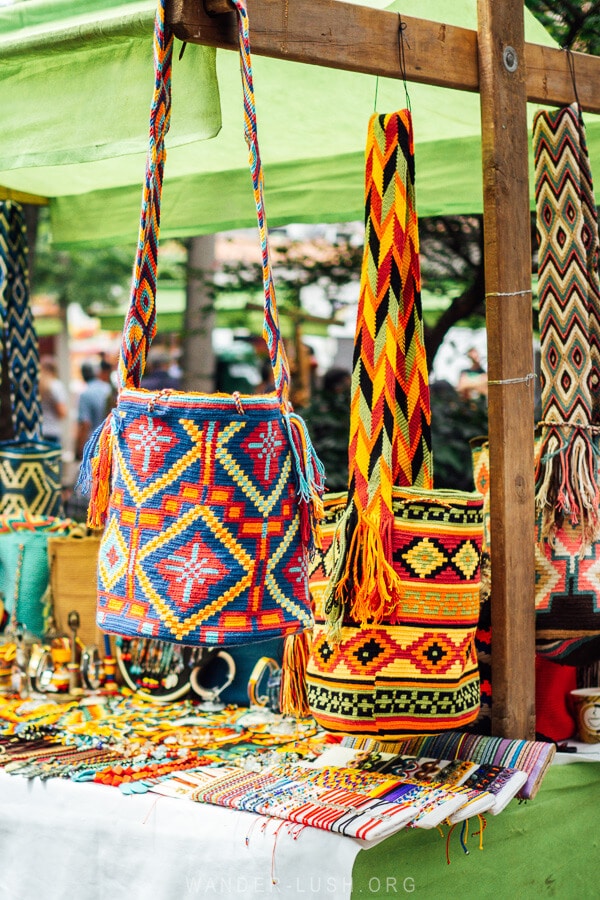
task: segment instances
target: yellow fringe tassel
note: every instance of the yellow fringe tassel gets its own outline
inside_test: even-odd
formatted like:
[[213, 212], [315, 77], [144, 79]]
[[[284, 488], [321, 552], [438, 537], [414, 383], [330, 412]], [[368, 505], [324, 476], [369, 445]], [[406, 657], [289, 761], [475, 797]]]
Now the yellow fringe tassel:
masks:
[[111, 482], [113, 447], [112, 424], [112, 417], [108, 416], [102, 429], [98, 442], [97, 452], [92, 462], [92, 487], [87, 516], [87, 525], [91, 528], [103, 528], [105, 523], [109, 504]]
[[354, 620], [362, 624], [379, 624], [397, 601], [402, 583], [391, 562], [392, 521], [387, 529], [362, 513], [352, 534], [347, 554], [345, 568], [336, 588], [336, 597], [341, 598], [347, 596], [351, 599], [350, 614]]
[[288, 636], [284, 643], [280, 696], [280, 707], [283, 714], [300, 718], [309, 716], [311, 711], [308, 702], [306, 671], [312, 643], [311, 633], [306, 631], [299, 634]]

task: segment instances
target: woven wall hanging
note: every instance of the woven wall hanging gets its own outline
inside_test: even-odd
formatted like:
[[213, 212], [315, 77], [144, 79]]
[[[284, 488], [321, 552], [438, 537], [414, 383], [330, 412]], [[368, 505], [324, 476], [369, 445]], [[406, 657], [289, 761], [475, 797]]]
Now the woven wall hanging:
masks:
[[600, 658], [600, 550], [599, 537], [598, 436], [600, 425], [600, 298], [598, 221], [581, 109], [575, 104], [556, 110], [537, 112], [533, 130], [536, 188], [536, 217], [539, 245], [539, 287], [542, 393], [541, 435], [537, 452], [536, 499], [538, 518], [536, 549], [536, 622], [537, 650], [553, 660], [574, 665], [584, 665]]

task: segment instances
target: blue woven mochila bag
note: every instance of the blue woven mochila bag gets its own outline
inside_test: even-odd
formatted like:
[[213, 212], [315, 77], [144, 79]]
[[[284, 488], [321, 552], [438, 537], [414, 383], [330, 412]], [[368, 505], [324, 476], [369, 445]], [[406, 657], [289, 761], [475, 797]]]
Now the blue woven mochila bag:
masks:
[[281, 338], [269, 259], [245, 10], [237, 0], [246, 132], [262, 250], [265, 302], [264, 334], [272, 364], [275, 390], [267, 395], [204, 394], [171, 390], [149, 391], [140, 388], [147, 352], [155, 332], [156, 259], [158, 244], [160, 195], [165, 157], [164, 139], [169, 126], [172, 38], [164, 24], [164, 2], [160, 1], [155, 30], [155, 91], [151, 111], [150, 144], [130, 308], [125, 321], [119, 365], [119, 394], [117, 406], [87, 445], [82, 466], [82, 486], [92, 488], [87, 521], [95, 527], [105, 526], [98, 559], [98, 625], [106, 632], [195, 645], [231, 645], [297, 634], [311, 628], [313, 622], [307, 580], [308, 554], [313, 542], [324, 480], [322, 467], [315, 455], [302, 420], [291, 409], [289, 401], [289, 367]]

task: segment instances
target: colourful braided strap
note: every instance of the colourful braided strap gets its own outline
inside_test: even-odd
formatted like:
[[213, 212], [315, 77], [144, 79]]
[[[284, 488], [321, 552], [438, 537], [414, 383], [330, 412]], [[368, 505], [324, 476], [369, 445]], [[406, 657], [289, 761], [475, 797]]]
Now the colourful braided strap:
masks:
[[147, 155], [137, 250], [134, 267], [130, 306], [125, 320], [118, 369], [118, 388], [140, 386], [145, 367], [148, 350], [156, 332], [156, 296], [160, 217], [160, 206], [164, 167], [166, 159], [165, 139], [170, 125], [171, 101], [171, 80], [173, 37], [165, 23], [165, 0], [159, 0], [155, 21], [154, 38], [154, 61], [155, 83], [150, 113], [149, 146]]
[[264, 204], [263, 185], [264, 180], [257, 133], [255, 101], [250, 50], [248, 19], [245, 3], [240, 0], [231, 0], [238, 13], [240, 61], [244, 99], [244, 127], [249, 156], [249, 163], [252, 179], [261, 247], [261, 253], [264, 295], [264, 312], [263, 335], [268, 348], [274, 375], [275, 388], [286, 410], [289, 396], [290, 371], [280, 330], [275, 294], [269, 255], [267, 223]]
[[558, 110], [542, 111], [535, 116], [533, 137], [535, 162], [537, 227], [539, 243], [539, 309], [541, 345], [542, 406], [542, 432], [536, 474], [536, 504], [542, 515], [542, 535], [551, 537], [565, 516], [581, 529], [582, 545], [587, 546], [597, 535], [600, 524], [599, 507], [597, 434], [600, 424], [600, 284], [598, 272], [599, 235], [591, 172], [581, 111], [576, 103]]
[[[130, 307], [125, 322], [119, 364], [119, 387], [140, 387], [148, 350], [156, 332], [156, 300], [157, 264], [160, 224], [160, 205], [164, 167], [166, 156], [165, 139], [169, 129], [171, 106], [171, 77], [173, 38], [165, 24], [165, 0], [160, 0], [155, 21], [154, 48], [155, 84], [150, 116], [149, 143], [136, 259], [135, 263]], [[290, 374], [279, 326], [274, 287], [270, 264], [263, 190], [263, 174], [258, 142], [247, 14], [243, 0], [234, 0], [239, 22], [240, 63], [244, 97], [244, 127], [255, 199], [261, 248], [264, 294], [264, 319], [263, 334], [268, 347], [273, 370], [276, 390], [287, 408]]]
[[[159, 0], [155, 21], [154, 44], [155, 85], [150, 114], [149, 140], [139, 233], [130, 304], [124, 325], [118, 370], [119, 389], [140, 387], [149, 348], [156, 332], [156, 296], [161, 197], [164, 166], [166, 157], [165, 139], [169, 128], [171, 105], [171, 73], [173, 38], [165, 23], [165, 0]], [[255, 200], [261, 251], [264, 297], [263, 335], [268, 348], [274, 376], [274, 382], [292, 447], [300, 502], [302, 535], [309, 546], [318, 537], [316, 524], [322, 512], [321, 496], [324, 488], [323, 468], [314, 451], [302, 419], [293, 414], [289, 399], [290, 370], [280, 330], [269, 252], [263, 189], [263, 172], [258, 142], [247, 11], [242, 0], [233, 0], [237, 11], [240, 58], [244, 103], [244, 129]], [[79, 485], [84, 490], [92, 487], [87, 519], [90, 526], [101, 527], [104, 523], [109, 500], [114, 420], [112, 414], [89, 440], [84, 452]]]
[[326, 608], [330, 623], [340, 623], [345, 606], [358, 622], [379, 622], [397, 599], [399, 580], [392, 565], [393, 485], [432, 488], [431, 415], [420, 294], [419, 244], [414, 182], [414, 144], [410, 111], [406, 110], [387, 115], [373, 115], [369, 123], [366, 156], [366, 230], [353, 366], [349, 458], [349, 502], [343, 526], [338, 535], [338, 564]]

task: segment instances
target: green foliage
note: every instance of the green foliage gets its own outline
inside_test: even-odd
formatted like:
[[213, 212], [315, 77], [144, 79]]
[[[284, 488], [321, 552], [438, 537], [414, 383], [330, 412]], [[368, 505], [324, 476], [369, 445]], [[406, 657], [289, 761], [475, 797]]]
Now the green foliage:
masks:
[[451, 488], [461, 490], [473, 490], [471, 451], [469, 441], [474, 437], [487, 434], [488, 428], [487, 399], [483, 396], [473, 400], [463, 400], [448, 382], [436, 382], [431, 385], [432, 429], [432, 440], [434, 471], [434, 483], [436, 488]]
[[[313, 285], [320, 286], [330, 306], [332, 315], [343, 305], [339, 299], [340, 290], [350, 282], [359, 280], [363, 252], [362, 239], [357, 243], [352, 237], [341, 234], [333, 243], [320, 238], [307, 241], [290, 240], [275, 232], [271, 241], [271, 262], [280, 308], [289, 312], [301, 309], [300, 294], [302, 288]], [[230, 292], [262, 292], [262, 269], [260, 263], [252, 261], [223, 264], [214, 281], [214, 287], [218, 297]], [[298, 320], [302, 321], [302, 316], [298, 315]]]
[[341, 392], [320, 390], [315, 391], [310, 405], [301, 412], [308, 426], [311, 439], [318, 455], [325, 467], [326, 477], [326, 488], [327, 492], [345, 491], [348, 485], [348, 451], [350, 420], [350, 386]]
[[[134, 247], [105, 247], [67, 251], [52, 249], [47, 211], [43, 211], [39, 220], [36, 247], [31, 281], [34, 292], [52, 295], [64, 309], [72, 302], [80, 304], [83, 309], [88, 310], [96, 303], [105, 307], [112, 303], [117, 304], [127, 297], [130, 289], [134, 258]], [[182, 279], [182, 266], [185, 259], [185, 254], [181, 245], [172, 241], [174, 249], [169, 250], [168, 243], [161, 250], [161, 280]]]
[[600, 55], [600, 2], [590, 2], [590, 0], [525, 0], [526, 6], [543, 24], [562, 47], [566, 47], [571, 49], [596, 55]]

